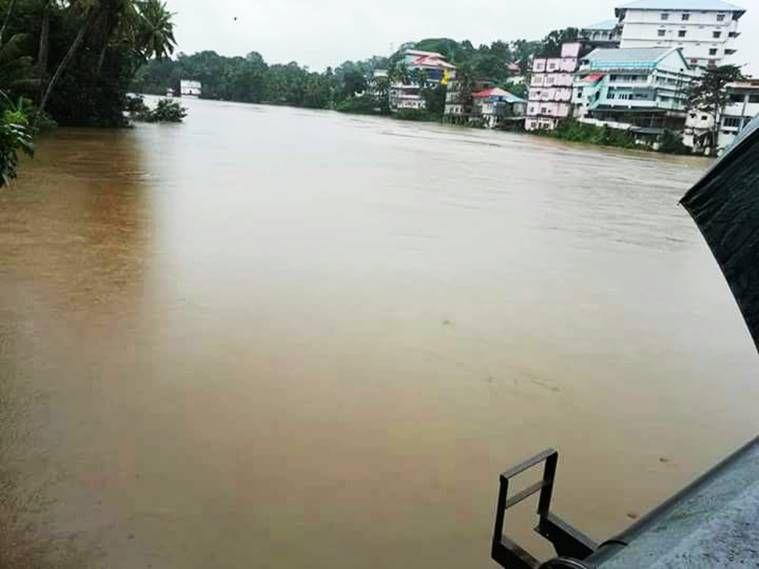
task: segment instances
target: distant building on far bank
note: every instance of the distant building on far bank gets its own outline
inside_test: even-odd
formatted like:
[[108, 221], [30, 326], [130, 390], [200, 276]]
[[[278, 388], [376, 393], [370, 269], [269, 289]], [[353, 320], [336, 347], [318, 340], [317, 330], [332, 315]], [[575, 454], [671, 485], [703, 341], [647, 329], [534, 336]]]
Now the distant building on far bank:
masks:
[[732, 83], [727, 86], [729, 101], [721, 117], [720, 124], [720, 133], [718, 143], [720, 149], [725, 148], [731, 144], [737, 136], [751, 121], [755, 117], [759, 116], [759, 79], [749, 79], [744, 81]]
[[711, 67], [723, 65], [725, 57], [735, 54], [734, 41], [738, 36], [738, 22], [745, 13], [745, 9], [721, 0], [638, 0], [616, 8], [615, 12], [621, 28], [621, 48], [680, 47], [688, 64], [700, 67]]
[[621, 27], [618, 20], [612, 19], [591, 25], [587, 27], [581, 28], [579, 36], [581, 40], [586, 46], [595, 47], [614, 48], [619, 47], [621, 39], [620, 31]]
[[526, 101], [505, 90], [498, 88], [490, 88], [473, 94], [473, 118], [486, 128], [492, 129], [505, 126], [509, 121], [521, 120], [525, 113], [526, 107]]
[[475, 93], [494, 88], [496, 84], [490, 80], [478, 80], [473, 81], [468, 94], [462, 89], [461, 83], [457, 80], [453, 80], [448, 83], [446, 94], [446, 101], [444, 113], [444, 121], [454, 124], [469, 124], [470, 120], [474, 115], [474, 99], [472, 95]]
[[425, 85], [434, 87], [442, 83], [446, 84], [455, 77], [456, 67], [447, 61], [441, 53], [409, 49], [405, 49], [401, 54], [403, 63], [408, 71], [410, 76], [408, 81], [395, 81], [391, 84], [389, 92], [389, 102], [391, 111], [396, 112], [404, 110], [426, 110], [426, 102], [421, 92]]
[[200, 97], [202, 93], [202, 85], [200, 81], [190, 80], [180, 80], [180, 93], [182, 97]]
[[[717, 132], [717, 149], [721, 151], [731, 145], [737, 136], [754, 117], [759, 116], [759, 79], [746, 79], [748, 80], [728, 84], [726, 88], [728, 102], [720, 117], [720, 123]], [[711, 112], [691, 109], [687, 117], [684, 135], [684, 143], [698, 153], [707, 152], [713, 147], [714, 129], [715, 120]]]
[[682, 131], [685, 121], [689, 88], [698, 73], [687, 65], [680, 48], [642, 48], [596, 49], [582, 59], [574, 84], [574, 114], [580, 121], [599, 125], [603, 124], [620, 129], [646, 129], [646, 134], [652, 136], [660, 134], [666, 129]]
[[559, 121], [570, 116], [573, 91], [572, 90], [574, 75], [577, 68], [582, 48], [582, 43], [565, 43], [562, 47], [560, 57], [536, 57], [533, 61], [532, 75], [530, 85], [525, 123], [525, 129], [529, 131], [555, 129]]

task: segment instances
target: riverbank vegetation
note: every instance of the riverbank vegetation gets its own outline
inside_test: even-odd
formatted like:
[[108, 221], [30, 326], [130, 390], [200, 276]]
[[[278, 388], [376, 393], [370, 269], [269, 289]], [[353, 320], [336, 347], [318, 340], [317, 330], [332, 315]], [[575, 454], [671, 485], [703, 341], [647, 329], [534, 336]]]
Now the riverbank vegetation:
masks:
[[[498, 41], [476, 47], [468, 40], [460, 42], [449, 38], [431, 38], [405, 44], [391, 57], [377, 56], [357, 61], [347, 61], [336, 67], [329, 67], [323, 72], [315, 72], [295, 62], [284, 64], [268, 64], [260, 53], [253, 51], [243, 57], [227, 57], [210, 50], [189, 55], [180, 52], [174, 59], [157, 59], [149, 62], [138, 71], [132, 84], [132, 91], [163, 96], [169, 88], [178, 93], [181, 79], [197, 80], [203, 84], [202, 98], [250, 103], [263, 103], [327, 109], [364, 114], [390, 114], [387, 102], [388, 78], [371, 79], [377, 69], [389, 70], [391, 79], [414, 80], [401, 63], [401, 50], [408, 47], [440, 53], [459, 68], [460, 73], [468, 73], [474, 78], [487, 78], [521, 96], [526, 96], [526, 85], [511, 83], [513, 78], [528, 71], [533, 55], [553, 55], [561, 43], [577, 37], [577, 29], [570, 29], [552, 32], [541, 41], [516, 40], [512, 42]], [[425, 95], [428, 109], [427, 118], [442, 118], [446, 90], [430, 87]]]
[[31, 124], [31, 120], [24, 107], [24, 102], [21, 98], [15, 105], [5, 93], [0, 92], [0, 186], [8, 185], [17, 176], [17, 172], [20, 154], [32, 156], [34, 151], [33, 138], [35, 130]]
[[574, 119], [568, 119], [560, 122], [554, 130], [536, 131], [534, 134], [566, 141], [621, 148], [643, 150], [655, 150], [662, 153], [679, 154], [692, 154], [691, 150], [683, 144], [681, 135], [666, 129], [657, 139], [646, 142], [641, 141], [630, 131], [595, 125], [582, 123]]
[[[152, 58], [164, 58], [173, 53], [174, 45], [172, 15], [161, 0], [0, 0], [0, 12], [3, 18], [0, 28], [0, 131], [0, 153], [3, 161], [0, 167], [0, 185], [6, 184], [15, 176], [19, 152], [31, 152], [31, 138], [40, 128], [54, 123], [77, 126], [125, 126], [124, 110], [128, 88], [137, 70]], [[7, 101], [18, 101], [15, 109], [10, 109]]]
[[155, 108], [151, 109], [145, 102], [144, 97], [139, 96], [127, 96], [126, 109], [131, 119], [136, 121], [156, 123], [160, 122], [179, 123], [183, 121], [187, 114], [187, 109], [181, 106], [178, 101], [170, 99], [160, 99], [157, 103]]

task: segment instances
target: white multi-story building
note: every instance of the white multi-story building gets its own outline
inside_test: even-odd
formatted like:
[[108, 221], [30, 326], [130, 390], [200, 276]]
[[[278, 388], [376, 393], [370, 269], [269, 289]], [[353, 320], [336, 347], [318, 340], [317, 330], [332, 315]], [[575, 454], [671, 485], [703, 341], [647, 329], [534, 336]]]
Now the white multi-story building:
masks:
[[534, 58], [533, 63], [533, 72], [530, 84], [525, 124], [525, 129], [529, 131], [540, 130], [553, 130], [561, 120], [570, 116], [573, 92], [572, 88], [575, 70], [577, 70], [579, 58], [582, 47], [581, 43], [567, 43], [562, 46], [561, 57], [551, 58]]
[[716, 132], [717, 142], [716, 146], [718, 151], [722, 151], [733, 143], [736, 137], [753, 118], [759, 115], [759, 79], [748, 79], [743, 81], [733, 83], [726, 85], [727, 103], [719, 118], [719, 128], [715, 130], [715, 118], [711, 112], [697, 109], [691, 109], [686, 122], [684, 134], [684, 143], [698, 153], [711, 151], [714, 145], [713, 141]]
[[721, 116], [720, 125], [720, 131], [718, 145], [721, 150], [732, 144], [739, 132], [743, 130], [753, 118], [759, 116], [759, 80], [755, 79], [728, 84], [727, 89], [729, 100]]
[[426, 110], [426, 102], [422, 95], [422, 91], [425, 86], [435, 86], [441, 83], [446, 84], [455, 77], [456, 66], [446, 61], [445, 57], [440, 53], [423, 51], [411, 49], [407, 49], [402, 52], [403, 61], [409, 73], [409, 81], [395, 81], [391, 86], [389, 92], [389, 100], [391, 111], [395, 112], [405, 110]]
[[734, 40], [739, 36], [738, 23], [746, 10], [722, 0], [639, 0], [616, 8], [615, 12], [622, 29], [620, 48], [680, 47], [687, 62], [691, 65], [702, 67], [718, 66], [724, 63], [725, 58], [735, 53]]
[[188, 80], [180, 80], [180, 92], [181, 96], [186, 97], [200, 97], [202, 93], [202, 85], [200, 81]]
[[612, 48], [619, 47], [621, 38], [620, 33], [621, 27], [618, 20], [606, 20], [580, 29], [580, 38], [586, 46]]

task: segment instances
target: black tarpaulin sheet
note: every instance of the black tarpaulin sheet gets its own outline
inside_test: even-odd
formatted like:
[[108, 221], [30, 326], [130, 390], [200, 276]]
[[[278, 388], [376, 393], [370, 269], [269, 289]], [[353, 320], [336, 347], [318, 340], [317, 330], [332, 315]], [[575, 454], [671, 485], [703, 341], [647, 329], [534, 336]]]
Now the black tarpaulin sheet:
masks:
[[719, 264], [734, 295], [756, 345], [759, 351], [759, 116], [741, 134], [734, 144], [713, 166], [707, 173], [685, 196], [681, 202], [696, 222]]

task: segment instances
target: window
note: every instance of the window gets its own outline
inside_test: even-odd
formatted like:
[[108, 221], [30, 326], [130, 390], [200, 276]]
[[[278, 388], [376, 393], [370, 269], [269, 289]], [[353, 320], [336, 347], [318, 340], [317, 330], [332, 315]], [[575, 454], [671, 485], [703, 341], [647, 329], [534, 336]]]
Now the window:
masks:
[[607, 99], [615, 99], [615, 93], [613, 92], [609, 92], [607, 96]]
[[750, 95], [749, 98], [749, 102], [752, 103], [759, 103], [759, 95]]
[[685, 37], [686, 37], [687, 31], [685, 30], [679, 30], [678, 33], [678, 37], [682, 38]]
[[701, 121], [707, 121], [709, 117], [707, 116], [709, 115], [701, 115]]
[[690, 18], [690, 14], [688, 13], [683, 13], [681, 17], [682, 21], [688, 21]]
[[714, 31], [713, 33], [713, 37], [714, 39], [718, 39], [721, 38], [721, 31]]
[[711, 48], [709, 51], [709, 55], [712, 56], [713, 56], [717, 55], [717, 51], [719, 51], [715, 48]]
[[723, 124], [725, 127], [736, 128], [740, 127], [741, 123], [741, 119], [738, 117], [725, 117], [723, 120]]
[[729, 102], [732, 103], [743, 103], [745, 100], [745, 95], [741, 94], [737, 94], [733, 93], [735, 94], [730, 94], [729, 98]]
[[717, 17], [717, 21], [719, 22], [723, 22], [725, 19], [725, 14], [718, 14]]
[[664, 37], [666, 33], [667, 32], [663, 29], [659, 29], [658, 32], [658, 37]]
[[669, 14], [667, 13], [661, 13], [661, 19], [662, 21], [666, 21], [669, 20]]

